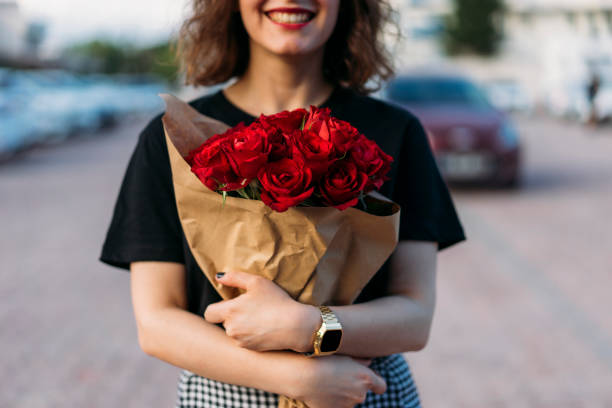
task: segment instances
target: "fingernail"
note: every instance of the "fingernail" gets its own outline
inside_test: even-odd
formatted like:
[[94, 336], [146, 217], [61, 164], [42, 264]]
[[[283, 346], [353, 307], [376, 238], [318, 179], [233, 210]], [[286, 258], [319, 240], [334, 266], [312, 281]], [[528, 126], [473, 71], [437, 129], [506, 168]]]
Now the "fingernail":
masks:
[[216, 274], [216, 278], [218, 279], [222, 278], [225, 274], [225, 272], [219, 272], [217, 273]]

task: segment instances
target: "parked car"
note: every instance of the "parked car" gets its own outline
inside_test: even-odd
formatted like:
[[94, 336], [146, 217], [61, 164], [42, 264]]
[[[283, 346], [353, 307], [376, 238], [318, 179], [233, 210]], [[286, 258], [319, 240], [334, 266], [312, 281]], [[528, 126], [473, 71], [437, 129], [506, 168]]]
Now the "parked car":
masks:
[[106, 127], [128, 115], [140, 113], [150, 113], [163, 108], [163, 104], [157, 94], [165, 90], [165, 85], [146, 78], [132, 77], [111, 77], [96, 75], [83, 76], [59, 70], [20, 71], [0, 68], [0, 161], [30, 147], [43, 143], [58, 143], [75, 134], [88, 134]]
[[516, 81], [509, 79], [501, 79], [499, 80], [493, 80], [485, 83], [484, 88], [491, 103], [496, 107], [507, 112], [516, 112], [531, 113], [534, 107], [534, 105], [530, 97], [522, 86]]
[[383, 92], [384, 98], [409, 110], [419, 118], [428, 132], [429, 139], [441, 173], [448, 182], [478, 182], [493, 183], [505, 186], [515, 186], [519, 183], [521, 147], [518, 133], [510, 118], [491, 104], [482, 90], [474, 83], [467, 78], [446, 74], [405, 74], [390, 81], [385, 87]]

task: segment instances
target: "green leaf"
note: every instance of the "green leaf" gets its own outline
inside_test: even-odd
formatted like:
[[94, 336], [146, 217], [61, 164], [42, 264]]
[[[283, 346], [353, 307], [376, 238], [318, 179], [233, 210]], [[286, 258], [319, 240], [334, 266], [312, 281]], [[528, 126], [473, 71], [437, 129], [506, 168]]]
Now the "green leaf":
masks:
[[249, 187], [251, 194], [252, 198], [256, 200], [261, 200], [261, 186], [258, 180], [257, 179], [253, 179], [251, 183], [250, 183], [248, 187]]
[[302, 120], [301, 127], [300, 125], [300, 130], [303, 130], [304, 128], [304, 127], [306, 120], [306, 116], [308, 115], [304, 115], [303, 119]]
[[359, 199], [364, 209], [364, 211], [367, 211], [368, 208], [366, 203], [365, 200], [365, 196], [363, 192], [364, 191], [361, 191], [359, 197]]
[[241, 197], [247, 199], [251, 199], [251, 198], [246, 192], [244, 187], [243, 189], [235, 190]]

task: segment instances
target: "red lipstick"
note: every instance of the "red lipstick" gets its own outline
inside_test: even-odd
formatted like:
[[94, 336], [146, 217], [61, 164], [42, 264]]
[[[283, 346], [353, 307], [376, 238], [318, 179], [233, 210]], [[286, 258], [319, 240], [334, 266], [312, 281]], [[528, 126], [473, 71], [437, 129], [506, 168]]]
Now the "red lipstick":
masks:
[[[315, 13], [310, 10], [301, 8], [275, 8], [264, 12], [269, 19], [275, 24], [287, 29], [295, 30], [300, 29], [310, 23], [314, 17]], [[307, 21], [299, 22], [282, 22], [276, 21], [269, 15], [272, 13], [301, 14], [307, 14], [311, 17]]]

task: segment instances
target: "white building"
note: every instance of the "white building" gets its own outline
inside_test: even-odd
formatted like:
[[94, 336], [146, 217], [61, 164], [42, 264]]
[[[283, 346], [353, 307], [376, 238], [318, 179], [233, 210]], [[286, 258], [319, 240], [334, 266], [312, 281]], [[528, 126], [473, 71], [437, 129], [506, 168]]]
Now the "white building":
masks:
[[11, 58], [19, 57], [25, 53], [27, 48], [26, 41], [27, 24], [20, 11], [16, 0], [0, 0], [0, 57]]
[[[454, 63], [479, 79], [512, 79], [518, 81], [531, 91], [533, 99], [541, 100], [547, 97], [551, 89], [562, 84], [574, 83], [581, 87], [595, 71], [612, 81], [612, 0], [506, 0], [507, 10], [503, 19], [503, 27], [505, 38], [498, 58], [454, 58]], [[446, 62], [437, 38], [442, 26], [443, 16], [451, 12], [451, 0], [393, 0], [394, 4], [401, 13], [402, 28], [406, 37], [398, 54], [398, 63], [400, 67]]]

